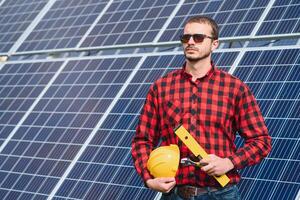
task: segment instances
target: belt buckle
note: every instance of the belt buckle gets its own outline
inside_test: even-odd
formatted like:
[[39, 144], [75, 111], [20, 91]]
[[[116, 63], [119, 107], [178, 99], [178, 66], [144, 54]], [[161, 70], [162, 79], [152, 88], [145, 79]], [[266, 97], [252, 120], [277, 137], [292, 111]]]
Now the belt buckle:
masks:
[[207, 189], [199, 187], [196, 187], [195, 190], [195, 196], [198, 196], [199, 195], [208, 193]]
[[188, 189], [189, 187], [192, 192], [193, 190], [193, 194], [190, 195], [194, 196], [192, 197], [197, 196], [198, 190], [200, 188], [192, 186], [187, 186]]

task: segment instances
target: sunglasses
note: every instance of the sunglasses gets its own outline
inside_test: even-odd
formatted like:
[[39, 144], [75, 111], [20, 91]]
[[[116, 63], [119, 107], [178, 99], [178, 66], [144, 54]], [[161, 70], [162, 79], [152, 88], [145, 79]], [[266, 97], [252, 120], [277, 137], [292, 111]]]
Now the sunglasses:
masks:
[[213, 37], [205, 35], [206, 34], [184, 34], [180, 36], [180, 41], [183, 43], [188, 43], [191, 37], [192, 37], [195, 42], [195, 43], [199, 43], [203, 42], [205, 38], [215, 39]]

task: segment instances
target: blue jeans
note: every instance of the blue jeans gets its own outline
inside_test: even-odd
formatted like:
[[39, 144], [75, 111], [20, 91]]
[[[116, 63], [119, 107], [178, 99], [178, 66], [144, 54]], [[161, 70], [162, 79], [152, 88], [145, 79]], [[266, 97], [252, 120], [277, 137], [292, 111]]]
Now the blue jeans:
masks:
[[[234, 185], [235, 186], [231, 186], [223, 188], [217, 191], [211, 192], [209, 187], [207, 187], [207, 193], [192, 197], [188, 200], [239, 200], [241, 199], [240, 196], [238, 188]], [[186, 199], [182, 199], [177, 193], [176, 195], [176, 189], [171, 192], [167, 194], [162, 194], [161, 200], [184, 200]]]

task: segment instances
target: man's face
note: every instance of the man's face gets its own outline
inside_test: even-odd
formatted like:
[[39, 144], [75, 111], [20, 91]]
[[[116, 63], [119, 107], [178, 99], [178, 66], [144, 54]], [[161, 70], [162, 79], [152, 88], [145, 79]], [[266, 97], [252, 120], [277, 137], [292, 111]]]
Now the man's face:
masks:
[[[190, 61], [191, 62], [195, 62], [201, 60], [210, 56], [212, 51], [217, 48], [218, 44], [218, 40], [213, 40], [209, 38], [203, 38], [205, 39], [201, 42], [195, 42], [192, 36], [187, 43], [183, 43], [184, 52], [186, 59]], [[184, 34], [192, 34], [190, 35], [197, 34], [204, 34], [204, 35], [212, 37], [212, 30], [211, 26], [207, 24], [193, 23], [187, 23], [184, 29]]]

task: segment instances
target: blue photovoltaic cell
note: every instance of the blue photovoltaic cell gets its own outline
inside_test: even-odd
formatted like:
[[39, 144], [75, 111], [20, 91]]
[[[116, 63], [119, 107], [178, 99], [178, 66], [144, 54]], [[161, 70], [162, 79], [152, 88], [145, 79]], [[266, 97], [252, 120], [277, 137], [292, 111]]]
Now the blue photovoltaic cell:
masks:
[[[156, 193], [145, 188], [142, 181], [136, 173], [131, 158], [131, 140], [134, 135], [140, 112], [143, 105], [148, 90], [151, 84], [160, 77], [172, 70], [180, 68], [184, 62], [184, 57], [181, 55], [168, 55], [164, 56], [149, 56], [144, 62], [111, 111], [87, 148], [55, 196], [60, 199], [76, 198], [81, 199], [88, 199], [92, 198], [105, 199], [143, 199], [147, 196], [150, 200], [155, 197]], [[215, 57], [217, 65], [226, 70], [226, 66], [232, 65], [238, 52], [231, 52], [229, 53], [216, 53]], [[78, 191], [84, 185], [85, 189]], [[223, 57], [227, 57], [227, 59], [219, 59]]]
[[295, 33], [299, 33], [300, 31], [300, 2], [298, 1], [288, 0], [282, 1], [284, 0], [276, 0], [274, 4], [268, 14], [266, 18], [260, 27], [257, 33], [257, 35], [270, 35]]
[[56, 49], [69, 48], [74, 48], [79, 42], [83, 36], [87, 31], [96, 19], [99, 14], [105, 6], [108, 0], [56, 0], [54, 4], [51, 8], [41, 20], [38, 24], [18, 49], [19, 52], [27, 51], [40, 50]]
[[286, 49], [282, 50], [250, 51], [246, 52], [234, 74], [248, 84], [258, 101], [270, 132], [272, 139], [273, 149], [269, 156], [259, 165], [242, 170], [243, 179], [239, 185], [243, 199], [252, 199], [254, 195], [256, 199], [295, 199], [297, 192], [300, 188], [300, 176], [296, 173], [290, 173], [299, 171], [299, 145], [300, 113], [299, 108], [300, 90], [299, 83], [300, 79], [299, 75], [300, 69], [300, 49]]
[[[10, 199], [10, 196], [17, 196], [21, 199], [46, 199], [53, 189], [90, 134], [132, 71], [139, 61], [138, 57], [130, 58], [97, 59], [81, 60], [70, 60], [51, 86], [42, 97], [23, 123], [16, 132], [0, 154], [0, 192], [2, 199]], [[48, 81], [42, 75], [51, 75], [51, 65], [39, 63], [36, 68], [42, 70], [44, 65], [47, 65], [47, 74], [40, 72], [41, 79], [38, 83], [42, 85], [43, 81]], [[2, 70], [7, 74], [8, 86], [13, 80], [9, 80], [9, 75], [13, 70], [5, 66]], [[24, 65], [22, 73], [26, 76], [33, 69], [28, 66]], [[98, 156], [97, 160], [106, 159], [104, 156]], [[82, 191], [87, 183], [79, 186]], [[13, 65], [14, 69], [18, 69], [20, 66]], [[116, 163], [112, 158], [109, 162]], [[15, 75], [10, 77], [22, 78]], [[75, 194], [80, 196], [77, 189]], [[112, 79], [111, 73], [115, 74]], [[20, 97], [17, 92], [15, 96]], [[6, 128], [8, 124], [4, 124]], [[121, 156], [123, 152], [119, 152]]]
[[0, 22], [0, 52], [8, 52], [10, 49], [38, 14], [46, 4], [48, 0], [35, 0], [34, 2], [31, 0], [6, 0], [0, 7], [0, 17], [1, 15]]
[[219, 36], [222, 37], [245, 36], [250, 35], [262, 14], [268, 3], [268, 1], [262, 1], [258, 0], [252, 1], [225, 0], [201, 1], [195, 1], [191, 0], [189, 1], [185, 1], [159, 40], [159, 42], [172, 41], [179, 41], [179, 36], [182, 34], [183, 30], [184, 23], [189, 17], [201, 14], [204, 15], [209, 16], [216, 20], [219, 26], [220, 32]]
[[61, 65], [61, 62], [43, 62], [45, 63], [37, 62], [33, 63], [25, 62], [23, 63], [7, 64], [3, 66], [0, 72], [0, 129], [0, 143], [2, 144], [24, 115], [45, 87]]
[[125, 44], [141, 43], [152, 42], [163, 26], [179, 1], [180, 0], [168, 0], [164, 1], [154, 0], [146, 0], [141, 2], [140, 0], [115, 0], [108, 9], [95, 26], [91, 32], [86, 38], [80, 47], [90, 47]]
[[[252, 49], [241, 48], [243, 43], [235, 48], [235, 44], [224, 44], [212, 57], [217, 67], [225, 71], [234, 70], [233, 75], [246, 82], [257, 99], [272, 138], [272, 150], [268, 157], [260, 164], [241, 170], [242, 180], [238, 185], [243, 200], [266, 199], [295, 199], [300, 190], [299, 137], [300, 127], [300, 50], [286, 45], [297, 44], [300, 27], [300, 0], [251, 1], [239, 0], [185, 0], [177, 12], [173, 14], [180, 0], [159, 1], [119, 0], [53, 0], [53, 6], [45, 13], [41, 13], [48, 1], [44, 0], [0, 0], [0, 53], [5, 54], [10, 50], [36, 19], [37, 24], [20, 45], [18, 53], [46, 50], [50, 52], [59, 49], [68, 49], [111, 46], [111, 50], [100, 51], [109, 57], [89, 58], [68, 58], [68, 61], [41, 60], [37, 61], [24, 59], [40, 57], [35, 54], [19, 57], [21, 61], [8, 61], [0, 66], [0, 158], [0, 199], [9, 200], [45, 200], [56, 191], [52, 200], [81, 199], [154, 199], [158, 193], [145, 187], [133, 166], [130, 147], [141, 109], [150, 86], [155, 80], [171, 71], [181, 68], [185, 58], [177, 52], [159, 52], [160, 48], [154, 46], [151, 55], [137, 54], [145, 49], [124, 48], [120, 49], [113, 45], [119, 45], [153, 43], [161, 31], [164, 31], [158, 42], [178, 41], [187, 17], [203, 14], [214, 18], [220, 26], [220, 38], [245, 36], [249, 36], [257, 29], [256, 36], [262, 35], [274, 37], [274, 44], [264, 40], [250, 42]], [[84, 150], [70, 172], [66, 171], [80, 150]], [[277, 34], [295, 35], [289, 40], [276, 40]], [[271, 45], [269, 50], [253, 49], [260, 45]], [[245, 142], [237, 135], [236, 145], [240, 147]], [[137, 71], [133, 70], [139, 63], [142, 55], [145, 59]], [[237, 56], [243, 56], [235, 68], [229, 68], [241, 57]], [[92, 132], [94, 134], [90, 143], [84, 146]], [[128, 86], [126, 82], [133, 72], [134, 75]], [[275, 44], [284, 46], [283, 48], [271, 47]], [[115, 100], [117, 94], [122, 91], [121, 97]], [[65, 64], [60, 74], [55, 74]], [[58, 185], [64, 174], [66, 178]], [[119, 56], [124, 53], [133, 55], [127, 56]], [[40, 18], [36, 18], [39, 14], [46, 14]], [[55, 77], [53, 84], [47, 85]], [[112, 110], [107, 109], [114, 103]], [[25, 122], [19, 121], [26, 116]], [[55, 186], [59, 186], [58, 191], [54, 190]], [[165, 30], [161, 29], [169, 22]], [[32, 111], [28, 112], [33, 105]]]

